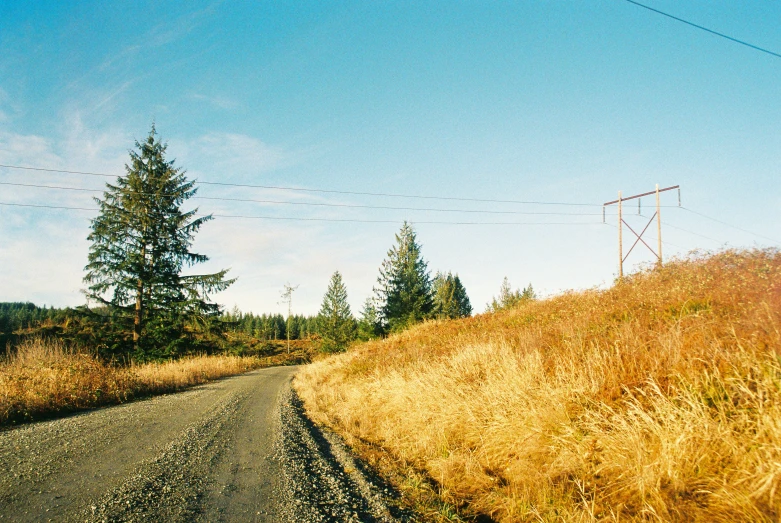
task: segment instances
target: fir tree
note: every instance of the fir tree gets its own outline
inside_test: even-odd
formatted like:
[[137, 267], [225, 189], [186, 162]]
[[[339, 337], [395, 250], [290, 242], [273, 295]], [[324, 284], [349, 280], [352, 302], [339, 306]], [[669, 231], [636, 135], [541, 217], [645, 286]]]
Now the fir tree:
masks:
[[208, 257], [190, 251], [194, 235], [212, 216], [195, 217], [197, 210], [183, 211], [181, 206], [196, 193], [195, 182], [187, 179], [182, 169], [174, 167], [174, 162], [165, 160], [166, 145], [157, 140], [154, 125], [148, 137], [143, 143], [136, 142], [136, 151], [130, 151], [130, 164], [126, 166], [126, 174], [118, 178], [115, 185], [108, 184], [102, 198], [95, 198], [100, 210], [98, 217], [92, 220], [89, 238], [91, 242], [84, 281], [88, 286], [87, 297], [108, 307], [112, 317], [127, 319], [127, 329], [136, 357], [165, 356], [178, 352], [186, 336], [186, 324], [192, 329], [209, 325], [209, 318], [219, 313], [219, 306], [209, 302], [209, 296], [228, 287], [234, 280], [225, 279], [226, 271], [202, 275], [181, 275], [183, 268], [207, 261]]
[[520, 303], [528, 301], [535, 300], [537, 296], [531, 284], [522, 290], [519, 289], [513, 290], [507, 277], [505, 277], [500, 288], [499, 296], [493, 298], [491, 303], [487, 304], [487, 312], [495, 312], [511, 308]]
[[320, 311], [318, 315], [318, 329], [323, 341], [322, 349], [327, 352], [334, 352], [344, 350], [349, 343], [355, 339], [355, 322], [347, 302], [347, 291], [340, 274], [337, 270], [332, 276], [327, 291], [324, 296]]
[[379, 314], [373, 298], [369, 297], [365, 301], [357, 327], [358, 331], [357, 335], [360, 340], [366, 341], [380, 337], [382, 334], [382, 328], [380, 322]]
[[405, 221], [396, 237], [396, 245], [389, 250], [380, 270], [378, 281], [379, 287], [375, 289], [380, 306], [379, 310], [383, 327], [395, 331], [403, 329], [426, 318], [431, 314], [433, 307], [431, 292], [431, 282], [426, 263], [422, 257], [413, 227]]
[[471, 315], [472, 311], [472, 307], [464, 287], [457, 275], [453, 276], [449, 271], [447, 274], [437, 273], [432, 283], [434, 309], [432, 314], [438, 318], [443, 319], [447, 318], [451, 319], [467, 317]]

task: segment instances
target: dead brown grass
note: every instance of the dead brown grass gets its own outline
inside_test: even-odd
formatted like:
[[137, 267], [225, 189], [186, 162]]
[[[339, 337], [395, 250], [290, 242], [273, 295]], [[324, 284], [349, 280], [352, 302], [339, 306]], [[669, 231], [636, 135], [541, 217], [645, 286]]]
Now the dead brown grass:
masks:
[[89, 354], [72, 350], [57, 340], [30, 339], [22, 343], [13, 353], [9, 352], [4, 361], [0, 362], [0, 425], [43, 418], [66, 412], [125, 402], [133, 398], [176, 391], [223, 377], [234, 375], [279, 362], [273, 358], [226, 356], [197, 356], [168, 362], [126, 366], [109, 365]]
[[438, 484], [439, 496], [447, 506], [466, 507], [465, 514], [486, 514], [501, 521], [778, 521], [781, 511], [781, 253], [756, 250], [694, 257], [635, 275], [607, 290], [579, 292], [526, 304], [514, 310], [457, 321], [428, 323], [389, 339], [365, 344], [343, 354], [315, 363], [301, 372], [294, 383], [313, 417], [350, 436], [381, 447], [397, 462], [423, 471]]

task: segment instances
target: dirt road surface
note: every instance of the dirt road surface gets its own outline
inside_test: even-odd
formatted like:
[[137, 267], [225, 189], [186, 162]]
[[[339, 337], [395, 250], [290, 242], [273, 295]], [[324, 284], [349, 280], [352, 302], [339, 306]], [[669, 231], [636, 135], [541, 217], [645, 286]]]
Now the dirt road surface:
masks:
[[393, 508], [394, 491], [356, 461], [337, 436], [314, 426], [304, 415], [300, 401], [289, 386], [296, 367], [276, 367], [256, 371], [173, 394], [0, 431], [0, 521], [152, 521], [371, 522], [408, 521], [411, 516]]

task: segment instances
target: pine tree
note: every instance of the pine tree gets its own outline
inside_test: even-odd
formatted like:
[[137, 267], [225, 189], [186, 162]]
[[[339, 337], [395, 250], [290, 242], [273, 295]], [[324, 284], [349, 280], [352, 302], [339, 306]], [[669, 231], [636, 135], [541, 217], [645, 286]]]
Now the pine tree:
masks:
[[467, 317], [471, 315], [472, 309], [470, 302], [465, 289], [458, 275], [453, 276], [449, 271], [447, 274], [437, 273], [432, 284], [434, 310], [433, 308], [433, 315], [438, 318], [443, 319], [447, 318], [451, 319]]
[[332, 276], [327, 291], [324, 296], [320, 311], [318, 315], [318, 329], [323, 341], [322, 349], [327, 352], [334, 352], [344, 350], [349, 343], [355, 339], [355, 322], [347, 302], [347, 291], [340, 273], [336, 271]]
[[129, 329], [135, 354], [138, 358], [172, 355], [178, 352], [186, 336], [186, 324], [193, 328], [208, 325], [210, 318], [219, 314], [219, 306], [209, 301], [209, 296], [228, 287], [234, 280], [225, 279], [226, 271], [202, 275], [181, 275], [183, 269], [208, 260], [207, 256], [190, 251], [194, 236], [212, 216], [195, 217], [197, 210], [183, 211], [181, 206], [196, 193], [195, 182], [187, 179], [182, 169], [174, 167], [174, 162], [165, 160], [166, 145], [158, 141], [154, 125], [144, 143], [135, 142], [136, 150], [130, 152], [130, 164], [126, 166], [126, 174], [118, 178], [115, 185], [108, 184], [102, 198], [95, 198], [100, 210], [98, 217], [93, 220], [88, 238], [91, 242], [84, 281], [88, 286], [87, 297], [106, 306], [113, 317], [127, 320], [133, 327]]
[[432, 311], [433, 307], [431, 292], [431, 282], [426, 263], [422, 257], [413, 227], [405, 221], [396, 237], [396, 245], [389, 250], [380, 270], [378, 281], [379, 287], [375, 289], [377, 302], [381, 304], [379, 310], [383, 327], [393, 331], [401, 330], [428, 317]]

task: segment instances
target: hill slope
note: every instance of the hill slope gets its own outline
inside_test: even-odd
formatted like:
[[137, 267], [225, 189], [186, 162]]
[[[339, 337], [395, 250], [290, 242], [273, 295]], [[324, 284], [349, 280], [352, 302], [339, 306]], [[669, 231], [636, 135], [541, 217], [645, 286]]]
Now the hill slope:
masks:
[[440, 497], [470, 514], [486, 514], [499, 521], [695, 521], [778, 520], [781, 514], [781, 254], [777, 250], [722, 253], [672, 262], [659, 269], [635, 274], [608, 290], [571, 293], [531, 303], [509, 311], [453, 321], [427, 323], [389, 339], [363, 344], [344, 354], [312, 364], [299, 374], [294, 384], [312, 416], [346, 434], [381, 447], [396, 460], [422, 470], [437, 483]]

